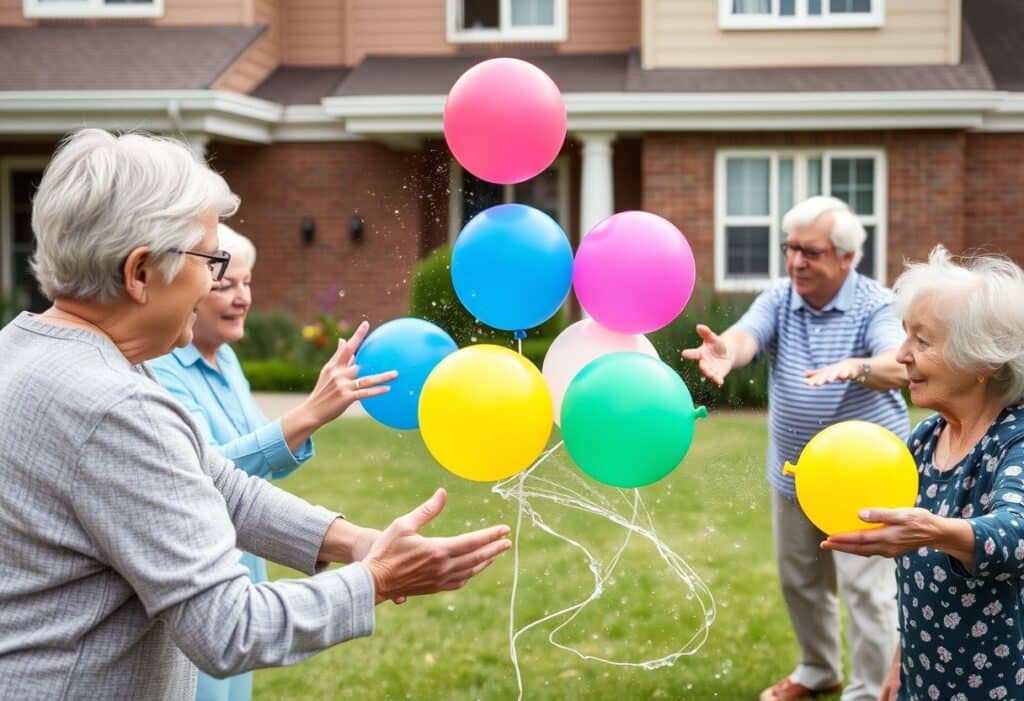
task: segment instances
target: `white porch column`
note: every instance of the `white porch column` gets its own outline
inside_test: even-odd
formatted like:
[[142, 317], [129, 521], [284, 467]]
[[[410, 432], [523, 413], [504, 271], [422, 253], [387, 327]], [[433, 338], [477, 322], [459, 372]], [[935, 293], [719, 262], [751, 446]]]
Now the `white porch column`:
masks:
[[591, 228], [607, 217], [614, 213], [614, 187], [612, 161], [612, 144], [617, 135], [613, 132], [584, 132], [576, 135], [582, 145], [581, 194], [579, 232], [581, 241]]
[[[585, 132], [576, 135], [582, 145], [582, 160], [581, 169], [579, 238], [581, 242], [591, 228], [614, 213], [614, 184], [612, 162], [612, 144], [616, 136], [615, 132]], [[581, 318], [589, 318], [588, 312], [580, 307]]]
[[180, 137], [192, 152], [196, 159], [204, 163], [206, 162], [207, 154], [207, 148], [211, 138], [206, 134], [187, 133]]

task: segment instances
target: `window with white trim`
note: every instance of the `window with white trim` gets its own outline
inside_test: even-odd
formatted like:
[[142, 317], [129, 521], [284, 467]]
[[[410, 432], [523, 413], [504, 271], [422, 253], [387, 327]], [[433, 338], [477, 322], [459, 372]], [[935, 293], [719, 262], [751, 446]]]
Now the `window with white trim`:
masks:
[[886, 168], [884, 150], [835, 149], [823, 151], [726, 150], [718, 152], [716, 159], [715, 274], [716, 289], [733, 291], [760, 291], [786, 276], [785, 261], [779, 248], [786, 238], [781, 230], [781, 218], [794, 204], [814, 195], [830, 195], [847, 202], [863, 224], [868, 235], [863, 247], [863, 257], [857, 268], [859, 272], [884, 282], [885, 260], [885, 196]]
[[832, 28], [863, 28], [880, 27], [884, 25], [884, 0], [719, 0], [719, 26], [723, 29], [796, 29]]
[[567, 0], [447, 0], [447, 38], [449, 42], [458, 43], [516, 41], [565, 41], [567, 37]]
[[26, 18], [119, 18], [160, 17], [163, 13], [163, 0], [23, 0], [23, 11]]

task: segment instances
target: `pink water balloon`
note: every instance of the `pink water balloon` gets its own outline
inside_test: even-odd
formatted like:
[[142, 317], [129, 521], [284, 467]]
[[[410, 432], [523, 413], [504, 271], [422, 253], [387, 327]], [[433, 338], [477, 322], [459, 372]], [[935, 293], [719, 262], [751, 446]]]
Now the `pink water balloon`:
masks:
[[649, 333], [667, 325], [682, 311], [692, 294], [696, 276], [694, 256], [686, 238], [671, 222], [650, 212], [628, 211], [615, 214], [599, 223], [581, 240], [574, 263], [573, 284], [579, 303], [597, 322], [611, 330], [626, 334]]
[[454, 156], [463, 167], [481, 179], [497, 184], [513, 184], [525, 181], [544, 171], [558, 155], [565, 139], [567, 118], [566, 109], [559, 89], [547, 74], [532, 64], [518, 59], [497, 58], [481, 62], [468, 70], [457, 80], [448, 95], [443, 116], [445, 138]]

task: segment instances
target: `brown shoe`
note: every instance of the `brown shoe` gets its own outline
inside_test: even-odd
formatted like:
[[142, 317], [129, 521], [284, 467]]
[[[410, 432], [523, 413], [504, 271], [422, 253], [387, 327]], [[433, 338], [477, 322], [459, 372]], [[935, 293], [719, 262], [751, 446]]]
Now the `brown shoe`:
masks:
[[820, 689], [811, 689], [800, 684], [789, 677], [785, 677], [760, 693], [760, 701], [785, 701], [814, 698], [822, 695], [838, 693], [842, 690], [842, 683]]

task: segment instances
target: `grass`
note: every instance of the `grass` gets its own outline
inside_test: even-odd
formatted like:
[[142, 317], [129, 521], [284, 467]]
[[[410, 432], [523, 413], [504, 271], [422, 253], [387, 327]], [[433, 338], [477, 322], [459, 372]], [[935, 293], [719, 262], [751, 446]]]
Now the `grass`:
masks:
[[[704, 647], [669, 666], [650, 671], [583, 660], [548, 643], [548, 634], [558, 621], [535, 627], [518, 638], [517, 648], [526, 699], [752, 699], [767, 685], [792, 670], [798, 654], [779, 591], [775, 570], [763, 459], [767, 437], [761, 413], [719, 413], [698, 425], [695, 443], [683, 464], [662, 481], [640, 490], [660, 538], [692, 567], [713, 592], [717, 612]], [[257, 671], [255, 678], [256, 699], [515, 699], [518, 689], [509, 651], [509, 612], [515, 562], [510, 551], [462, 590], [378, 607], [374, 636], [345, 643], [292, 667]], [[280, 484], [298, 495], [343, 511], [354, 522], [380, 527], [422, 501], [439, 485], [449, 489], [449, 507], [425, 532], [445, 535], [499, 522], [516, 524], [516, 505], [491, 492], [490, 485], [462, 481], [441, 468], [427, 453], [417, 432], [395, 432], [363, 418], [337, 422], [317, 433], [317, 458]], [[633, 537], [603, 595], [559, 634], [559, 641], [592, 655], [630, 661], [655, 659], [680, 649], [698, 628], [702, 613], [686, 584], [672, 574], [647, 539]], [[517, 627], [582, 600], [593, 590], [593, 579], [581, 552], [526, 522], [520, 528]], [[553, 527], [578, 540], [606, 563], [622, 542], [625, 531], [610, 522], [536, 498], [530, 501]], [[565, 482], [574, 470], [561, 447], [542, 468], [547, 476]], [[621, 502], [618, 492], [587, 480], [597, 496]], [[270, 564], [270, 578], [294, 576], [292, 571]]]

